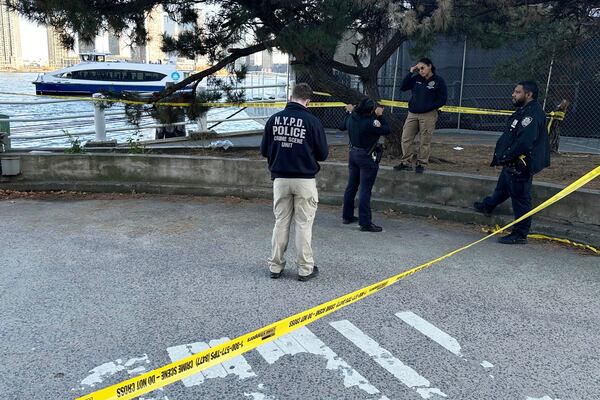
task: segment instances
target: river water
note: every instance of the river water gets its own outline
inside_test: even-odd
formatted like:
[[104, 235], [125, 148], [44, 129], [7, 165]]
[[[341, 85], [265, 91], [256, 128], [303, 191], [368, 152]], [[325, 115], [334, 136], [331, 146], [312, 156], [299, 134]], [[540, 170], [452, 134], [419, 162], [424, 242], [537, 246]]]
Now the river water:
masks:
[[[86, 132], [86, 134], [80, 137], [81, 143], [94, 138], [93, 104], [89, 101], [65, 102], [47, 104], [47, 100], [54, 100], [47, 97], [35, 96], [35, 87], [32, 83], [39, 74], [33, 73], [0, 73], [0, 114], [9, 117], [12, 143], [12, 148], [30, 148], [67, 147], [71, 144], [67, 133], [71, 135]], [[115, 104], [106, 111], [106, 129], [132, 128], [126, 132], [107, 132], [107, 139], [116, 139], [120, 143], [125, 142], [136, 133], [133, 126], [128, 122], [123, 112], [123, 105]], [[213, 129], [219, 133], [257, 129], [263, 128], [263, 124], [252, 120], [227, 122], [221, 123]], [[285, 84], [285, 77], [259, 77], [251, 76], [242, 85], [249, 86]], [[253, 89], [255, 90], [246, 93], [246, 98], [267, 98], [280, 97], [285, 90], [284, 88]], [[208, 113], [208, 125], [211, 126], [211, 120], [224, 119], [240, 109], [230, 108], [211, 108]], [[154, 139], [155, 128], [139, 130], [142, 140]], [[45, 121], [46, 118], [82, 116], [82, 118], [61, 121], [57, 120]], [[140, 125], [153, 125], [158, 123], [150, 117], [144, 117]], [[249, 117], [245, 110], [232, 117], [236, 119]], [[195, 124], [191, 123], [187, 128], [195, 131]], [[56, 136], [49, 138], [42, 138], [42, 136]]]

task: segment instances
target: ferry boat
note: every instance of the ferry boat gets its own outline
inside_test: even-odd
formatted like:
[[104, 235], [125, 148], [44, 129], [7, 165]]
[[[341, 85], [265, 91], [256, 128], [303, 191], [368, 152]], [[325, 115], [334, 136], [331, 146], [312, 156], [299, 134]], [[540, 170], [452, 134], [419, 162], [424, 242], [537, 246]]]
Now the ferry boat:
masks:
[[125, 91], [132, 92], [158, 92], [164, 89], [167, 84], [176, 83], [184, 79], [185, 73], [178, 71], [174, 63], [160, 64], [151, 64], [116, 61], [107, 61], [105, 57], [110, 54], [98, 53], [80, 53], [81, 62], [75, 65], [40, 75], [33, 83], [36, 89], [36, 94], [41, 95], [45, 94], [52, 95], [89, 95], [101, 92], [121, 93]]

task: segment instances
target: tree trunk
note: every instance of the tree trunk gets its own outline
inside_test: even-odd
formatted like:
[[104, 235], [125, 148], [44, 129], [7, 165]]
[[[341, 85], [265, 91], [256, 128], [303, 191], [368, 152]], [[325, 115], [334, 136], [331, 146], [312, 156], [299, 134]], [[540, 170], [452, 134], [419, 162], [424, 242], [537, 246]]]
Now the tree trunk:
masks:
[[[330, 94], [337, 100], [352, 104], [357, 104], [365, 95], [356, 90], [336, 82], [332, 74], [316, 66], [308, 66], [307, 70], [312, 79], [320, 90], [323, 90]], [[387, 156], [398, 157], [402, 156], [401, 140], [403, 121], [386, 109], [384, 115], [390, 125], [392, 133], [386, 137], [385, 144]], [[377, 80], [365, 80], [364, 83], [367, 94], [376, 100], [380, 99], [379, 88], [378, 90]]]
[[310, 76], [317, 86], [317, 89], [322, 90], [332, 95], [337, 100], [350, 104], [357, 104], [365, 95], [356, 90], [337, 82], [331, 73], [322, 69], [321, 67], [315, 66], [308, 66], [306, 69]]
[[385, 147], [387, 155], [392, 156], [390, 157], [398, 158], [402, 156], [402, 148], [401, 143], [402, 133], [404, 122], [403, 120], [390, 112], [386, 110], [384, 111], [384, 115], [388, 121], [392, 133], [385, 138]]
[[[402, 155], [401, 140], [403, 124], [402, 120], [390, 112], [389, 109], [384, 109], [384, 116], [387, 120], [390, 126], [391, 134], [385, 138], [385, 148], [388, 156], [397, 157], [401, 157]], [[381, 98], [377, 80], [375, 75], [375, 77], [364, 83], [366, 91], [370, 97], [377, 100]]]
[[[559, 120], [553, 120], [550, 129], [549, 134], [551, 149], [552, 154], [559, 154], [560, 130], [560, 126], [563, 121]], [[554, 111], [566, 112], [569, 105], [569, 100], [563, 99], [559, 105]]]

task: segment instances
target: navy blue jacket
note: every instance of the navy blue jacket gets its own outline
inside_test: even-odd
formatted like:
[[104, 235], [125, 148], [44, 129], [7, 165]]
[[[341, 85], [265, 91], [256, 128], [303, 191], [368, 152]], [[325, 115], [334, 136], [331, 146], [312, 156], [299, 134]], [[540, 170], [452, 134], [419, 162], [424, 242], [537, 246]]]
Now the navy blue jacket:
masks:
[[[355, 112], [347, 113], [347, 114], [340, 129], [348, 131], [351, 146], [362, 148], [368, 150], [374, 147], [381, 136], [385, 136], [391, 133], [390, 128], [385, 118], [372, 115], [361, 115]], [[375, 121], [378, 120], [381, 126], [378, 127]]]
[[404, 91], [412, 90], [412, 95], [409, 104], [409, 111], [413, 113], [424, 113], [438, 109], [445, 105], [447, 100], [447, 88], [444, 80], [440, 76], [433, 74], [428, 80], [417, 74], [410, 73], [405, 76], [402, 83], [401, 90]]
[[519, 109], [509, 118], [504, 132], [498, 140], [495, 149], [492, 161], [490, 166], [503, 165], [509, 165], [516, 162], [520, 155], [524, 155], [528, 171], [532, 174], [537, 173], [550, 165], [550, 147], [545, 114], [541, 106], [537, 100], [534, 100]]
[[323, 126], [320, 121], [301, 104], [294, 102], [289, 102], [283, 111], [277, 113], [270, 117], [265, 126], [265, 131], [261, 144], [261, 153], [267, 160], [272, 179], [281, 178], [314, 178], [320, 169], [319, 161], [325, 161], [328, 155], [328, 146]]

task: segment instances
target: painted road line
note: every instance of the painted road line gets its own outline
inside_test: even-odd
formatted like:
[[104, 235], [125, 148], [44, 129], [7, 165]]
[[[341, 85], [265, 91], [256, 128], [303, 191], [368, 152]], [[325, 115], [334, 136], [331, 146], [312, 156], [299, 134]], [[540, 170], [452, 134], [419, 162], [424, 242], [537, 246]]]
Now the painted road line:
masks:
[[[327, 362], [326, 368], [330, 370], [335, 370], [341, 373], [343, 377], [345, 388], [356, 387], [371, 395], [381, 393], [378, 389], [369, 383], [367, 379], [354, 369], [306, 327], [301, 328], [271, 342], [266, 343], [260, 346], [256, 349], [261, 356], [270, 364], [272, 364], [285, 355], [293, 355], [301, 353], [307, 353], [317, 355], [325, 358]], [[389, 400], [387, 397], [383, 396], [379, 400]]]
[[462, 358], [461, 347], [458, 341], [454, 338], [419, 316], [410, 311], [395, 313], [396, 316], [409, 325], [446, 349], [452, 353]]
[[335, 329], [360, 349], [373, 358], [373, 360], [393, 375], [405, 385], [410, 388], [415, 390], [422, 398], [428, 399], [435, 395], [447, 397], [440, 389], [430, 387], [430, 381], [392, 355], [390, 352], [383, 348], [375, 341], [347, 320], [333, 321], [329, 324]]
[[[93, 387], [97, 384], [101, 383], [106, 379], [114, 375], [124, 371], [130, 376], [136, 376], [145, 372], [150, 362], [146, 353], [139, 357], [133, 357], [124, 362], [122, 358], [117, 359], [114, 361], [108, 362], [94, 368], [89, 371], [89, 375], [81, 381], [81, 388], [72, 388], [71, 391], [83, 390], [87, 390], [88, 387]], [[138, 400], [169, 400], [167, 396], [159, 392], [163, 392], [164, 388], [158, 388], [152, 397], [141, 396]]]
[[[243, 356], [238, 356], [217, 365], [183, 379], [182, 381], [185, 387], [189, 387], [202, 384], [206, 379], [223, 378], [230, 374], [238, 375], [239, 379], [244, 379], [256, 376], [252, 369]], [[225, 337], [220, 339], [212, 340], [208, 343], [202, 342], [198, 342], [170, 347], [166, 349], [172, 362], [174, 362], [199, 352], [229, 341], [229, 338]]]
[[526, 400], [560, 400], [559, 398], [553, 399], [549, 396], [544, 396], [541, 398], [526, 397]]
[[[461, 346], [457, 340], [431, 323], [410, 311], [405, 311], [394, 314], [399, 318], [406, 323], [418, 331], [432, 340], [452, 353], [460, 357], [464, 360], [467, 360], [461, 352]], [[485, 360], [480, 363], [480, 366], [487, 370], [494, 367], [493, 364]], [[494, 376], [489, 374], [490, 378], [494, 378]]]
[[267, 363], [272, 364], [276, 362], [280, 358], [286, 355], [282, 348], [276, 344], [277, 339], [273, 341], [268, 342], [260, 346], [256, 349], [263, 358], [264, 358]]
[[[239, 356], [228, 360], [226, 360], [221, 364], [225, 371], [229, 374], [237, 375], [241, 380], [258, 376], [253, 372], [251, 367], [243, 356]], [[216, 346], [220, 344], [228, 342], [230, 340], [227, 336], [223, 338], [209, 341], [209, 345], [212, 347]]]
[[[200, 345], [202, 343], [194, 343], [190, 344], [186, 344], [167, 348], [167, 352], [171, 361], [174, 361], [182, 359], [201, 350]], [[186, 378], [182, 379], [182, 384], [183, 383], [185, 387], [189, 387], [199, 385], [203, 383], [205, 379], [203, 374], [201, 370], [201, 372], [190, 376]]]
[[248, 398], [251, 400], [276, 400], [276, 398], [263, 393], [261, 392], [265, 390], [265, 384], [261, 383], [257, 385], [258, 390], [260, 390], [260, 392], [254, 392], [248, 393], [244, 392], [244, 397]]
[[146, 371], [146, 365], [150, 363], [147, 354], [142, 355], [144, 356], [132, 358], [125, 362], [121, 358], [114, 361], [105, 363], [90, 370], [88, 376], [81, 381], [82, 389], [86, 387], [93, 387], [97, 384], [102, 383], [104, 379], [123, 371], [127, 371], [128, 374], [134, 376]]

